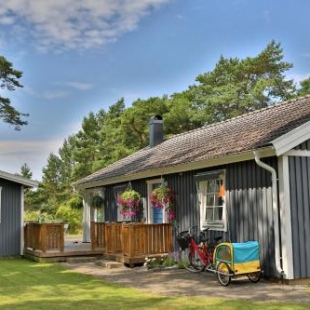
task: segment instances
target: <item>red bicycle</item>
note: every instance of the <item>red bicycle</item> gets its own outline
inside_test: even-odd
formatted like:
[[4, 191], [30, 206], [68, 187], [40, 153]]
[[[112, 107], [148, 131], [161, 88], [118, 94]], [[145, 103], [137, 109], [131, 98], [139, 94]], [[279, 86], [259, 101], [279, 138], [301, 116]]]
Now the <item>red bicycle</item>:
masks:
[[177, 239], [179, 245], [181, 249], [180, 257], [184, 256], [184, 252], [188, 251], [187, 258], [188, 256], [188, 264], [184, 264], [186, 269], [192, 272], [201, 272], [205, 270], [212, 271], [214, 272], [213, 257], [213, 252], [215, 248], [219, 243], [223, 236], [215, 237], [213, 243], [209, 243], [209, 239], [207, 238], [206, 233], [209, 229], [209, 228], [202, 231], [198, 234], [194, 234], [193, 231], [197, 231], [198, 227], [196, 226], [191, 226], [188, 231], [184, 231], [178, 234]]

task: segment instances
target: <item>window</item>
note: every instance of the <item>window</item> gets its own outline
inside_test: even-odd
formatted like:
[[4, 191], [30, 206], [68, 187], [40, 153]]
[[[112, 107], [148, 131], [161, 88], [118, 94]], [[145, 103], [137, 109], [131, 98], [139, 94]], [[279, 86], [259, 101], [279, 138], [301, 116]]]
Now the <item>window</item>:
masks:
[[131, 221], [131, 216], [128, 215], [128, 216], [121, 214], [122, 206], [121, 204], [117, 203], [118, 200], [121, 196], [124, 191], [125, 191], [126, 187], [118, 187], [114, 188], [115, 197], [117, 205], [117, 221], [121, 222], [130, 221]]
[[225, 175], [224, 171], [216, 171], [195, 176], [196, 178], [198, 193], [198, 198], [200, 206], [200, 223], [201, 229], [210, 228], [211, 230], [215, 230], [226, 231], [227, 222], [226, 221], [226, 202], [225, 195], [226, 197], [225, 182]]
[[[167, 212], [159, 208], [154, 208], [148, 198], [148, 206], [146, 220], [147, 218], [147, 223], [168, 223]], [[155, 180], [151, 180], [147, 181], [148, 195], [149, 198], [153, 190], [154, 189], [158, 187], [163, 183], [163, 179], [153, 179]]]

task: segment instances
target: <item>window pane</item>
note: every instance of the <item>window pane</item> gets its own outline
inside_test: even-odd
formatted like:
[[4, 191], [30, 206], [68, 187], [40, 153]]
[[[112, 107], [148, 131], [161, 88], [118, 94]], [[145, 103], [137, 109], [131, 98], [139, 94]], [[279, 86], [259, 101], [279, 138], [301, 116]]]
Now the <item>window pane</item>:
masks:
[[210, 193], [214, 193], [216, 190], [216, 180], [209, 180], [208, 182], [208, 186], [207, 191]]
[[206, 202], [207, 206], [214, 206], [215, 204], [215, 199], [214, 194], [207, 194], [207, 200]]
[[206, 211], [206, 215], [205, 219], [207, 222], [212, 221], [213, 217], [213, 210], [209, 208], [207, 208]]

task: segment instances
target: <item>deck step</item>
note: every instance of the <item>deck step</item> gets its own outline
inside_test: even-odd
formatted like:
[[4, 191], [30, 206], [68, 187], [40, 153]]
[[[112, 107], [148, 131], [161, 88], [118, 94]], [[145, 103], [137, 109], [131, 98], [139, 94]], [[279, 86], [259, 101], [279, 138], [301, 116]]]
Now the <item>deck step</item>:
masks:
[[121, 263], [113, 261], [101, 260], [99, 260], [95, 262], [96, 265], [101, 266], [106, 268], [110, 268], [110, 269], [123, 267], [123, 263]]
[[97, 257], [85, 256], [81, 256], [79, 257], [67, 257], [66, 261], [69, 263], [81, 263], [94, 262], [99, 259]]

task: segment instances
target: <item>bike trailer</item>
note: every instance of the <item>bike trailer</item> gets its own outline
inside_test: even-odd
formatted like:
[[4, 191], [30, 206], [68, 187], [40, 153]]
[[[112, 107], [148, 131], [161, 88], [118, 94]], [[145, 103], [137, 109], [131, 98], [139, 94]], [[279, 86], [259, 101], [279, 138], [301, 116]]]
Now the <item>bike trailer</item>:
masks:
[[250, 241], [242, 243], [222, 243], [217, 246], [214, 252], [213, 262], [215, 266], [216, 266], [222, 261], [227, 263], [234, 274], [235, 275], [247, 274], [261, 271], [260, 260], [259, 243], [256, 241]]

